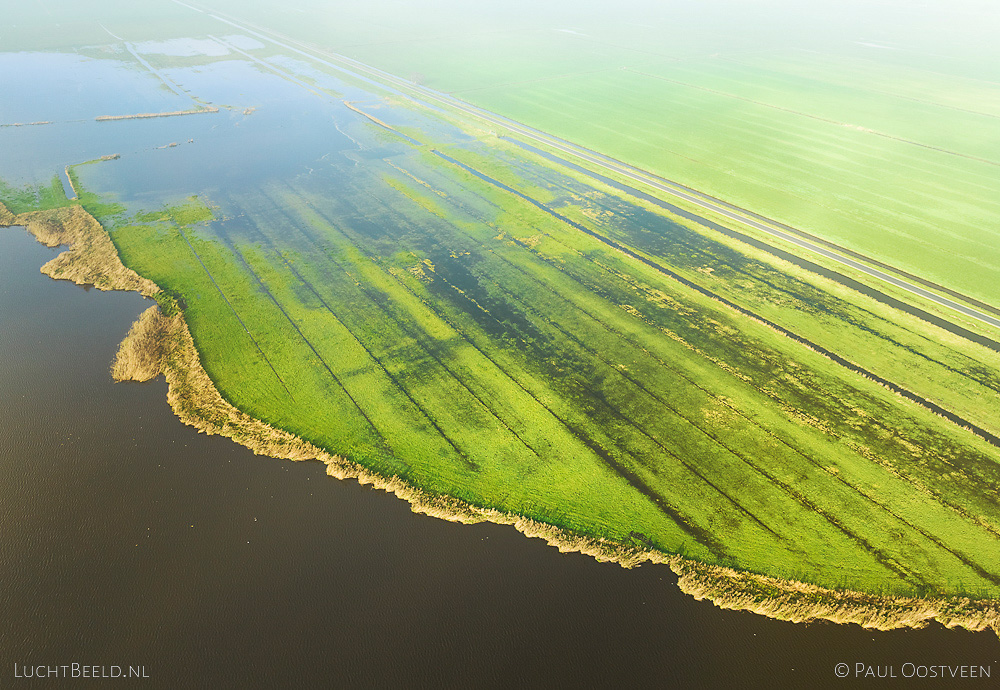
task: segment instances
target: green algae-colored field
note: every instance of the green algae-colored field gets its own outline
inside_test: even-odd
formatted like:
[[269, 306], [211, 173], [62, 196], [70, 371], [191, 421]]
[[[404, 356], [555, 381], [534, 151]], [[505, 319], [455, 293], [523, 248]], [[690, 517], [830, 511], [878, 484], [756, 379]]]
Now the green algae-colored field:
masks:
[[[874, 593], [1000, 596], [1000, 450], [962, 426], [1000, 436], [1000, 389], [1000, 354], [634, 199], [466, 133], [410, 106], [359, 92], [357, 85], [316, 73], [313, 92], [262, 65], [239, 72], [232, 57], [169, 68], [169, 76], [208, 102], [221, 102], [234, 92], [261, 111], [118, 125], [133, 138], [120, 159], [70, 168], [82, 202], [108, 229], [124, 263], [177, 297], [207, 371], [225, 398], [241, 410], [387, 476], [395, 474], [423, 490], [534, 518], [575, 532], [760, 573]], [[35, 189], [7, 182], [0, 197], [20, 211], [59, 204], [57, 185], [41, 180]], [[822, 353], [823, 349], [958, 418], [952, 422]], [[410, 135], [408, 140], [364, 117], [358, 109]]]

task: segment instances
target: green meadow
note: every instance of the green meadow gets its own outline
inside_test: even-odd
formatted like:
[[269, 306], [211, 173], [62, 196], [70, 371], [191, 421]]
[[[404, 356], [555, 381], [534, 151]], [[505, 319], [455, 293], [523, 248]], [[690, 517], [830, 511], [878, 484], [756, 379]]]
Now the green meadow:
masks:
[[[1000, 301], [995, 277], [1000, 266], [1000, 238], [995, 221], [1000, 207], [1000, 128], [988, 98], [996, 87], [983, 87], [984, 98], [967, 104], [984, 112], [971, 112], [869, 91], [864, 88], [827, 85], [822, 74], [791, 79], [777, 63], [775, 71], [723, 61], [698, 65], [667, 63], [526, 85], [477, 90], [466, 97], [474, 103], [806, 231], [992, 303]], [[805, 60], [788, 61], [800, 69]]]
[[[583, 534], [667, 552], [756, 572], [878, 593], [995, 595], [1000, 571], [997, 450], [972, 434], [677, 281], [676, 274], [839, 353], [991, 431], [1000, 430], [1000, 414], [976, 403], [1000, 390], [996, 353], [965, 342], [949, 342], [933, 328], [806, 275], [798, 276], [715, 241], [704, 231], [561, 175], [542, 183], [528, 160], [491, 160], [454, 146], [446, 151], [489, 180], [422, 148], [369, 164], [330, 195], [325, 183], [301, 178], [219, 198], [224, 218], [196, 199], [131, 215], [86, 193], [82, 199], [107, 223], [124, 262], [179, 297], [207, 370], [225, 397], [242, 410], [386, 475], [396, 475], [428, 491], [519, 514]], [[607, 245], [602, 237], [626, 245], [656, 265], [642, 264]], [[500, 185], [543, 203], [543, 209]]]
[[[0, 184], [0, 200], [16, 213], [79, 203], [105, 226], [124, 263], [165, 290], [160, 304], [183, 311], [206, 371], [224, 398], [238, 409], [387, 477], [395, 475], [423, 491], [531, 518], [578, 534], [772, 576], [875, 594], [1000, 597], [1000, 426], [1000, 354], [666, 210], [571, 173], [397, 97], [384, 98], [357, 76], [341, 79], [300, 55], [293, 61], [267, 45], [248, 70], [242, 55], [154, 55], [147, 62], [198, 100], [247, 103], [210, 116], [107, 123], [129, 139], [121, 157], [67, 167], [80, 200], [67, 201], [60, 179]], [[494, 29], [470, 34], [459, 15], [436, 28], [398, 16], [376, 26], [357, 8], [333, 29], [320, 15], [306, 41], [330, 29], [324, 44], [462, 98], [998, 304], [997, 180], [999, 92], [983, 79], [934, 76], [906, 61], [787, 48], [760, 55], [749, 40], [728, 44], [694, 32], [665, 45], [658, 30], [582, 24], [539, 29], [535, 19], [509, 16]], [[104, 59], [103, 23], [85, 21], [66, 9], [93, 60]], [[155, 9], [169, 35], [184, 35], [186, 11], [174, 4]], [[193, 35], [222, 34], [218, 22], [200, 14]], [[106, 27], [117, 33], [144, 22], [125, 12]], [[521, 56], [497, 62], [498, 50]], [[136, 71], [151, 67], [123, 56]]]

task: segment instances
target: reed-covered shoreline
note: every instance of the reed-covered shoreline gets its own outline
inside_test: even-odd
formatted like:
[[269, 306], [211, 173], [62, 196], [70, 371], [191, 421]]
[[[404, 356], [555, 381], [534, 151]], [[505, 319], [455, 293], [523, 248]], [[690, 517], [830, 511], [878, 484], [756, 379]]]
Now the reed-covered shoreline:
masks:
[[79, 205], [15, 215], [0, 203], [0, 226], [23, 225], [42, 244], [52, 247], [65, 245], [69, 248], [40, 269], [54, 279], [63, 279], [105, 290], [135, 291], [158, 302], [140, 316], [122, 343], [111, 369], [115, 381], [147, 381], [163, 374], [168, 384], [168, 402], [181, 421], [205, 433], [227, 436], [258, 454], [293, 460], [319, 460], [326, 465], [328, 475], [341, 479], [351, 478], [393, 494], [411, 504], [412, 511], [460, 523], [490, 522], [511, 525], [527, 536], [540, 538], [563, 552], [579, 552], [629, 568], [648, 562], [666, 564], [677, 574], [679, 588], [699, 600], [706, 598], [722, 608], [749, 611], [777, 619], [798, 622], [817, 620], [857, 624], [869, 629], [920, 628], [935, 620], [948, 627], [962, 627], [976, 631], [991, 629], [1000, 635], [1000, 601], [962, 597], [897, 597], [834, 589], [696, 562], [676, 555], [579, 534], [515, 514], [478, 506], [452, 497], [425, 492], [395, 476], [386, 477], [241, 412], [223, 398], [203, 368], [197, 349], [178, 303], [155, 284], [124, 265], [103, 226]]

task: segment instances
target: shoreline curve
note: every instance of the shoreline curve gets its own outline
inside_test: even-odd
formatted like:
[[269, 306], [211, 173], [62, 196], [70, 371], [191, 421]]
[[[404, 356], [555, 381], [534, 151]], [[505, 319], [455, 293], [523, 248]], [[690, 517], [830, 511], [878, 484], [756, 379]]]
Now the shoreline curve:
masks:
[[869, 629], [923, 628], [935, 620], [948, 628], [961, 627], [977, 632], [991, 629], [1000, 637], [1000, 600], [957, 597], [924, 598], [876, 595], [848, 590], [840, 590], [697, 562], [675, 555], [582, 535], [519, 515], [477, 506], [452, 497], [428, 493], [394, 476], [387, 478], [343, 457], [328, 452], [288, 432], [273, 427], [242, 412], [226, 401], [205, 372], [192, 336], [180, 309], [160, 308], [171, 300], [156, 284], [124, 266], [105, 228], [80, 205], [14, 215], [0, 202], [0, 227], [23, 226], [41, 243], [50, 247], [68, 245], [68, 249], [41, 267], [41, 272], [52, 278], [108, 290], [135, 291], [148, 298], [162, 298], [140, 315], [122, 342], [111, 368], [114, 381], [148, 381], [162, 374], [168, 385], [167, 401], [180, 420], [206, 434], [226, 436], [259, 455], [298, 461], [315, 459], [325, 464], [327, 474], [338, 479], [354, 479], [407, 501], [414, 512], [465, 524], [485, 522], [512, 526], [526, 536], [542, 539], [562, 552], [577, 552], [630, 569], [646, 562], [668, 565], [677, 576], [679, 589], [697, 600], [707, 599], [722, 609], [745, 610], [775, 619], [799, 623], [818, 620], [856, 624]]

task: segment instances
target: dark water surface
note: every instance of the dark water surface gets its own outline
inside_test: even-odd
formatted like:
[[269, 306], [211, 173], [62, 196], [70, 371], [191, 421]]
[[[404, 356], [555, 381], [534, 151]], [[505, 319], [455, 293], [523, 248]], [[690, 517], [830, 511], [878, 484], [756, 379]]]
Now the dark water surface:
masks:
[[942, 629], [871, 633], [854, 626], [796, 625], [716, 608], [681, 594], [668, 568], [647, 566], [630, 571], [576, 554], [563, 554], [506, 526], [463, 526], [412, 514], [406, 504], [387, 494], [328, 478], [319, 463], [294, 463], [255, 456], [225, 439], [200, 435], [176, 421], [165, 402], [165, 383], [113, 385], [107, 371], [117, 343], [148, 303], [133, 294], [103, 293], [48, 279], [37, 268], [53, 255], [18, 228], [0, 232], [0, 687], [100, 686], [110, 681], [15, 679], [14, 665], [143, 665], [150, 679], [112, 684], [151, 687], [581, 687], [631, 685], [647, 687], [800, 687], [885, 686], [885, 681], [838, 680], [833, 673], [838, 662], [891, 666], [901, 676], [904, 663], [991, 666], [992, 680], [952, 682], [960, 686], [995, 685], [1000, 677], [1000, 642], [995, 635]]

